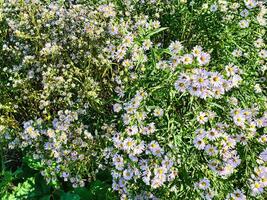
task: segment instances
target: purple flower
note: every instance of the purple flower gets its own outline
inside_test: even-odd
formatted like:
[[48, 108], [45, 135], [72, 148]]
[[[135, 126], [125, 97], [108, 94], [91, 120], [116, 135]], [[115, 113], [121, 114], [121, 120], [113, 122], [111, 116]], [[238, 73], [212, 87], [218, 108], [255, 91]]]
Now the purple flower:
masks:
[[264, 151], [260, 153], [259, 158], [265, 162], [267, 162], [267, 149], [264, 150]]
[[199, 189], [205, 190], [209, 188], [210, 187], [210, 183], [209, 179], [205, 178], [203, 178], [203, 179], [199, 181], [197, 185]]
[[201, 67], [202, 66], [208, 64], [210, 62], [210, 58], [211, 58], [210, 54], [202, 52], [197, 58], [198, 61]]

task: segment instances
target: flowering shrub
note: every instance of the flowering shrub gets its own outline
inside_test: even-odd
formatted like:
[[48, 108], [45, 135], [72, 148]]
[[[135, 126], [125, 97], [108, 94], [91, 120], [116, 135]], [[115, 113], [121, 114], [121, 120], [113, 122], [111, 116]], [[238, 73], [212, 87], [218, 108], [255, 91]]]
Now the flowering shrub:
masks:
[[[16, 1], [11, 0], [1, 3], [0, 18], [1, 22], [0, 113], [0, 125], [2, 152], [19, 152], [28, 165], [42, 175], [48, 186], [71, 192], [59, 194], [60, 198], [94, 199], [87, 191], [99, 179], [109, 185], [113, 193], [108, 199], [253, 199], [265, 199], [267, 182], [267, 133], [266, 62], [267, 56], [266, 43], [266, 18], [267, 10], [263, 2], [253, 0], [231, 1], [217, 0], [211, 1], [167, 0], [117, 1]], [[104, 179], [98, 177], [103, 171], [107, 174]], [[24, 186], [33, 180], [28, 178]], [[21, 198], [16, 191], [12, 195]], [[5, 190], [5, 198], [10, 198]]]

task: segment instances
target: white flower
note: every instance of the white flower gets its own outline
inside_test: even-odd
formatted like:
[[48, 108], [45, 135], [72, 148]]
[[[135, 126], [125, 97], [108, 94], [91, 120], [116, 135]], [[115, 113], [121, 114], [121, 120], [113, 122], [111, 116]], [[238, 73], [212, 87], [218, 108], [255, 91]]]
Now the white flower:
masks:
[[116, 112], [120, 112], [122, 108], [122, 105], [118, 103], [117, 103], [113, 105], [113, 111]]

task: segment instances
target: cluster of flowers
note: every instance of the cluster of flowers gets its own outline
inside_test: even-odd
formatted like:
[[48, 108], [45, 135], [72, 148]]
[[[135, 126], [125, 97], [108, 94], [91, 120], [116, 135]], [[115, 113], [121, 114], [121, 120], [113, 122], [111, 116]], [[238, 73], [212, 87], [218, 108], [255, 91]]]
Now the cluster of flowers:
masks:
[[169, 46], [169, 50], [172, 56], [169, 60], [161, 60], [157, 63], [156, 67], [160, 69], [170, 69], [175, 70], [178, 66], [183, 65], [195, 65], [204, 66], [208, 64], [209, 64], [211, 58], [210, 54], [202, 51], [202, 47], [200, 46], [195, 46], [193, 49], [191, 54], [184, 54], [183, 56], [184, 48], [184, 47], [180, 41], [173, 41]]
[[114, 167], [112, 171], [113, 183], [113, 189], [119, 191], [122, 195], [129, 195], [129, 191], [133, 192], [138, 187], [135, 182], [142, 182], [139, 189], [144, 190], [145, 187], [156, 189], [162, 187], [167, 182], [173, 181], [177, 174], [176, 169], [173, 167], [179, 163], [173, 160], [171, 155], [166, 151], [164, 149], [157, 140], [151, 138], [155, 138], [156, 130], [156, 126], [154, 122], [149, 122], [149, 116], [160, 117], [162, 116], [162, 109], [157, 108], [151, 113], [145, 112], [143, 108], [142, 103], [147, 96], [147, 93], [143, 91], [138, 91], [134, 97], [128, 102], [122, 105], [118, 104], [113, 105], [114, 112], [126, 112], [120, 116], [122, 116], [123, 126], [118, 133], [114, 130], [112, 140], [114, 147], [107, 150], [106, 158], [112, 158], [112, 162]]
[[[77, 110], [78, 113], [85, 114], [91, 119], [89, 108], [97, 110], [102, 102], [99, 97], [101, 92], [105, 93], [110, 86], [110, 80], [105, 79], [109, 76], [106, 70], [115, 62], [119, 63], [124, 68], [115, 68], [119, 74], [125, 68], [130, 68], [140, 61], [144, 54], [143, 52], [149, 49], [151, 44], [150, 40], [145, 40], [141, 47], [135, 45], [134, 40], [142, 31], [156, 30], [159, 26], [159, 21], [148, 21], [147, 17], [141, 15], [131, 19], [132, 17], [116, 18], [117, 15], [114, 4], [102, 4], [93, 6], [76, 4], [72, 4], [68, 7], [54, 1], [49, 4], [40, 1], [24, 2], [9, 1], [3, 4], [2, 15], [5, 19], [9, 30], [3, 43], [3, 54], [6, 65], [1, 73], [7, 81], [3, 83], [10, 94], [14, 95], [14, 98], [8, 96], [12, 108], [12, 112], [19, 113], [24, 110], [23, 106], [17, 106], [17, 104], [28, 106], [30, 115], [14, 121], [18, 126], [22, 126], [23, 121], [28, 121], [24, 132], [17, 135], [17, 138], [9, 143], [10, 147], [15, 148], [14, 143], [19, 148], [29, 147], [38, 141], [34, 149], [38, 152], [37, 155], [42, 155], [41, 158], [34, 156], [47, 162], [46, 172], [42, 173], [50, 183], [63, 174], [64, 180], [71, 181], [75, 186], [83, 183], [82, 179], [75, 182], [72, 176], [82, 177], [91, 176], [89, 172], [83, 168], [91, 169], [90, 157], [82, 154], [101, 154], [101, 150], [93, 153], [88, 149], [100, 141], [89, 141], [80, 145], [72, 145], [64, 139], [69, 137], [67, 133], [60, 135], [56, 134], [58, 128], [46, 130], [46, 120], [30, 120], [35, 118], [49, 119], [55, 117], [58, 110]], [[83, 163], [77, 157], [85, 157], [80, 173], [76, 168], [68, 169], [72, 161], [75, 165]], [[84, 136], [73, 134], [72, 140], [78, 143]], [[54, 162], [60, 162], [57, 166], [57, 172], [53, 172], [55, 168]], [[46, 139], [46, 134], [40, 133], [45, 131], [52, 135]], [[131, 59], [127, 59], [129, 49], [131, 49]], [[79, 126], [79, 121], [69, 121], [75, 125]], [[70, 148], [63, 156], [65, 148]], [[68, 129], [66, 122], [63, 126]], [[120, 87], [115, 90], [121, 92]], [[32, 24], [32, 20], [37, 21]], [[28, 105], [38, 105], [29, 107]], [[88, 128], [83, 128], [83, 132]], [[63, 140], [67, 143], [62, 144]], [[68, 156], [71, 160], [67, 161]]]
[[[182, 13], [190, 9], [190, 15], [194, 12], [197, 18], [207, 17], [206, 23], [214, 22], [217, 10], [224, 12], [220, 28], [212, 27], [202, 31], [203, 25], [193, 24], [193, 19], [184, 14], [184, 20], [191, 23], [180, 27], [201, 28], [201, 32], [177, 37], [180, 41], [190, 38], [185, 46], [192, 46], [191, 40], [203, 46], [195, 46], [189, 54], [178, 40], [171, 42], [167, 50], [150, 37], [161, 31], [159, 22], [141, 14], [134, 15], [148, 5], [144, 2], [138, 9], [128, 1], [119, 1], [127, 6], [118, 12], [115, 4], [110, 3], [91, 6], [72, 3], [68, 6], [52, 1], [48, 4], [38, 0], [30, 2], [8, 0], [0, 11], [9, 30], [2, 32], [4, 38], [2, 52], [2, 56], [5, 61], [0, 74], [4, 81], [0, 86], [5, 88], [3, 105], [1, 100], [1, 109], [7, 107], [8, 112], [0, 117], [10, 120], [19, 127], [23, 126], [23, 130], [14, 135], [5, 135], [7, 139], [12, 140], [9, 144], [10, 148], [20, 148], [42, 164], [42, 173], [50, 184], [60, 178], [72, 183], [73, 187], [82, 187], [91, 176], [96, 157], [103, 157], [102, 149], [94, 149], [99, 139], [89, 133], [86, 124], [107, 119], [98, 119], [96, 107], [109, 97], [116, 99], [117, 103], [113, 105], [112, 124], [102, 127], [106, 135], [102, 137], [110, 146], [105, 149], [106, 164], [111, 171], [113, 181], [112, 188], [120, 193], [122, 199], [158, 199], [154, 196], [169, 197], [173, 185], [180, 189], [181, 195], [191, 192], [187, 184], [177, 177], [179, 166], [183, 164], [192, 179], [199, 180], [194, 187], [204, 192], [201, 196], [210, 200], [217, 195], [211, 188], [213, 181], [212, 176], [226, 179], [237, 171], [242, 161], [238, 146], [243, 147], [257, 136], [257, 129], [266, 128], [267, 114], [259, 118], [253, 109], [235, 109], [231, 113], [233, 123], [213, 123], [219, 114], [212, 111], [202, 112], [197, 116], [197, 121], [206, 128], [197, 129], [194, 143], [195, 149], [203, 150], [209, 161], [205, 163], [211, 170], [204, 179], [201, 173], [191, 173], [192, 163], [199, 164], [197, 159], [190, 164], [185, 158], [181, 164], [177, 152], [185, 157], [192, 149], [191, 139], [184, 135], [196, 128], [191, 120], [191, 107], [185, 99], [174, 97], [177, 92], [187, 92], [202, 99], [213, 98], [222, 98], [225, 93], [233, 88], [238, 87], [245, 76], [258, 76], [249, 72], [250, 63], [242, 58], [250, 56], [243, 44], [250, 44], [250, 38], [255, 34], [243, 34], [247, 30], [262, 36], [255, 41], [256, 53], [251, 62], [258, 56], [263, 67], [267, 56], [264, 41], [264, 31], [252, 28], [257, 26], [252, 16], [257, 13], [257, 21], [262, 27], [266, 25], [266, 9], [262, 4], [252, 0], [234, 3], [222, 0], [212, 4], [209, 11], [208, 3], [203, 5], [203, 9], [196, 10], [195, 6], [202, 2], [191, 1], [188, 5], [183, 1], [178, 6], [171, 3], [167, 7], [165, 0], [149, 1], [150, 6], [160, 12], [165, 9], [181, 7]], [[260, 160], [264, 161], [251, 178], [251, 190], [256, 194], [261, 194], [266, 184], [266, 150], [260, 154]], [[243, 188], [233, 190], [226, 198], [246, 199]], [[207, 41], [210, 37], [202, 33], [213, 29], [217, 32], [216, 41]], [[255, 139], [263, 146], [267, 144], [267, 135], [262, 134]], [[230, 61], [239, 64], [228, 64], [223, 72], [218, 66], [223, 66]], [[84, 122], [82, 117], [78, 119], [78, 113], [87, 114]], [[216, 56], [211, 58], [211, 54], [219, 53], [220, 59], [216, 60]], [[225, 185], [232, 189], [232, 183], [230, 179]], [[169, 137], [162, 139], [162, 132]], [[164, 38], [164, 47], [169, 40]], [[212, 61], [212, 70], [207, 69]], [[203, 52], [206, 48], [214, 51]], [[221, 40], [223, 48], [218, 48]], [[113, 94], [112, 87], [117, 84]], [[177, 116], [185, 110], [186, 114]], [[156, 18], [162, 17], [156, 12]], [[240, 87], [241, 94], [245, 88]], [[238, 134], [231, 132], [234, 128]], [[228, 112], [224, 119], [228, 120]], [[209, 100], [200, 102], [206, 104]], [[12, 108], [5, 102], [10, 102]], [[92, 117], [91, 112], [97, 117]], [[51, 124], [50, 118], [54, 119]]]
[[28, 154], [41, 163], [41, 174], [45, 177], [47, 182], [55, 184], [60, 176], [65, 181], [70, 181], [73, 187], [83, 187], [85, 183], [84, 177], [84, 173], [88, 173], [87, 175], [91, 178], [86, 166], [92, 165], [93, 154], [90, 152], [96, 149], [92, 149], [94, 142], [95, 144], [94, 138], [91, 133], [87, 131], [87, 127], [78, 121], [78, 113], [67, 110], [58, 112], [58, 117], [53, 120], [51, 125], [42, 119], [40, 118], [34, 121], [32, 120], [23, 123], [24, 131], [18, 133], [17, 137], [13, 141], [9, 143], [9, 147], [13, 149], [18, 147], [27, 150]]
[[[266, 128], [267, 124], [266, 111], [262, 117], [257, 117], [258, 113], [257, 109], [242, 109], [238, 108], [231, 111], [232, 120], [235, 125], [241, 132], [241, 134], [228, 134], [226, 131], [233, 126], [228, 124], [218, 123], [209, 130], [199, 129], [196, 130], [196, 135], [193, 142], [195, 147], [200, 150], [204, 150], [206, 154], [213, 158], [208, 163], [208, 167], [214, 172], [224, 178], [229, 177], [240, 164], [241, 160], [238, 154], [237, 145], [238, 143], [244, 146], [248, 144], [249, 140], [252, 140], [256, 135], [257, 128]], [[263, 165], [254, 170], [256, 175], [252, 175], [250, 182], [250, 187], [253, 195], [257, 195], [263, 192], [267, 184], [266, 174], [266, 167]], [[212, 190], [207, 191], [205, 190], [210, 189], [210, 181], [205, 178], [196, 184], [195, 184], [197, 188], [205, 191], [204, 195], [206, 199], [212, 199], [209, 194], [214, 194]], [[209, 111], [207, 112], [200, 112], [196, 120], [201, 124], [204, 124], [214, 119], [216, 115], [213, 111]], [[233, 193], [229, 194], [225, 199], [247, 199], [242, 190], [236, 189]], [[258, 162], [264, 164], [267, 160], [267, 152], [265, 149], [259, 156], [260, 160]], [[266, 146], [267, 138], [266, 134], [258, 136], [257, 141]], [[217, 159], [219, 155], [220, 159]]]
[[238, 109], [233, 109], [231, 112], [231, 114], [234, 124], [243, 130], [245, 130], [248, 135], [246, 136], [250, 138], [251, 138], [255, 136], [258, 127], [259, 128], [267, 127], [267, 113], [265, 112], [262, 117], [256, 117], [258, 113], [257, 109], [254, 108], [250, 109], [244, 109], [236, 108]]
[[[226, 124], [218, 123], [213, 128], [209, 130], [199, 129], [196, 131], [196, 135], [194, 139], [194, 146], [200, 150], [204, 150], [207, 155], [211, 157], [208, 163], [209, 168], [214, 172], [220, 176], [225, 178], [232, 174], [237, 166], [238, 167], [241, 162], [241, 160], [236, 149], [237, 142], [241, 142], [233, 137], [233, 136], [226, 133], [226, 129], [229, 127]], [[219, 155], [221, 160], [217, 159]], [[242, 138], [241, 134], [238, 138]]]
[[249, 179], [250, 188], [253, 195], [253, 196], [257, 196], [263, 193], [265, 188], [267, 187], [267, 164], [266, 166], [267, 160], [267, 149], [266, 149], [260, 153], [259, 157], [258, 162], [260, 165], [254, 169], [254, 173], [251, 175], [251, 179]]
[[203, 99], [210, 98], [219, 98], [228, 91], [235, 87], [237, 87], [242, 79], [238, 73], [239, 71], [238, 67], [231, 64], [230, 64], [226, 66], [226, 72], [229, 77], [228, 79], [225, 79], [223, 75], [221, 73], [208, 71], [204, 69], [193, 69], [192, 72], [188, 73], [183, 73], [179, 75], [178, 79], [175, 83], [175, 88], [180, 92], [184, 92], [188, 91], [191, 95], [199, 97]]

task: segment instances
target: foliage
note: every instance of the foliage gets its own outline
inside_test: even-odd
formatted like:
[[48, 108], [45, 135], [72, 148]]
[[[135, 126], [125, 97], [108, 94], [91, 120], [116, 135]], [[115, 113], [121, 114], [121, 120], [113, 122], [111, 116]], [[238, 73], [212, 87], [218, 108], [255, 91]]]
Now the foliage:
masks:
[[0, 2], [0, 122], [1, 168], [0, 195], [2, 199], [113, 199], [263, 199], [267, 198], [267, 92], [266, 7], [262, 1], [248, 0], [198, 0], [108, 0], [94, 1], [80, 0], [74, 1], [8, 0]]

